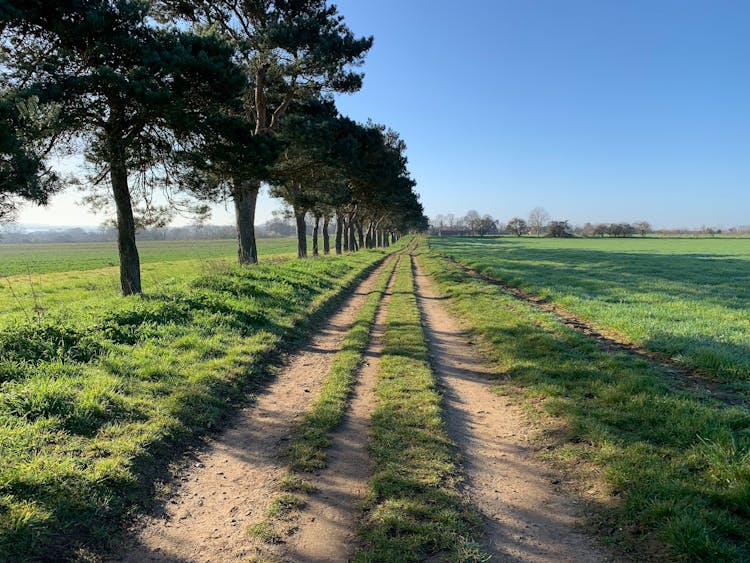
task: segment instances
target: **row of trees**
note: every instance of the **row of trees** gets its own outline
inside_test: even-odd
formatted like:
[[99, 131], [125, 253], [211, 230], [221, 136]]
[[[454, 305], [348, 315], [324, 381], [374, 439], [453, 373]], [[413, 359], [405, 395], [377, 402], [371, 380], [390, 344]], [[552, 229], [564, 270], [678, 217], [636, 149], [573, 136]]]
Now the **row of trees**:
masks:
[[[42, 204], [63, 185], [61, 177], [45, 163], [53, 150], [76, 151], [82, 145], [89, 167], [86, 182], [93, 190], [87, 201], [97, 207], [112, 206], [115, 213], [123, 295], [141, 292], [140, 265], [135, 236], [138, 227], [163, 225], [176, 210], [205, 216], [209, 202], [232, 200], [235, 210], [239, 263], [252, 264], [258, 261], [254, 227], [256, 201], [262, 182], [290, 205], [296, 219], [299, 257], [307, 256], [305, 216], [312, 214], [316, 229], [322, 227], [325, 252], [329, 251], [328, 224], [336, 216], [335, 252], [383, 244], [396, 233], [426, 227], [426, 220], [407, 167], [404, 144], [396, 133], [374, 123], [360, 124], [340, 115], [330, 97], [334, 93], [351, 93], [361, 88], [362, 74], [356, 71], [373, 42], [372, 37], [354, 37], [335, 8], [323, 0], [62, 0], [53, 3], [36, 0], [6, 0], [0, 4], [0, 67], [5, 85], [0, 94], [0, 214], [13, 214], [21, 198]], [[153, 194], [160, 188], [168, 203], [156, 206]]]
[[458, 234], [486, 236], [487, 235], [499, 234], [502, 230], [502, 225], [489, 214], [481, 215], [476, 210], [469, 210], [465, 216], [457, 216], [453, 214], [441, 215], [437, 215], [430, 223], [431, 229], [431, 233], [442, 235]]
[[543, 235], [557, 238], [568, 237], [576, 235], [588, 237], [600, 236], [627, 237], [637, 233], [643, 236], [653, 231], [651, 225], [645, 221], [641, 221], [631, 224], [627, 223], [597, 224], [586, 223], [583, 227], [571, 227], [566, 220], [551, 220], [548, 212], [540, 207], [535, 207], [529, 214], [528, 219], [513, 217], [505, 225], [486, 214], [482, 216], [474, 210], [468, 212], [466, 216], [458, 217], [454, 214], [438, 215], [431, 221], [432, 234], [455, 235], [474, 235], [499, 234], [504, 233], [516, 236], [533, 235], [538, 237]]
[[518, 217], [514, 217], [507, 223], [505, 231], [509, 234], [520, 236], [530, 234], [543, 235], [558, 238], [577, 235], [587, 237], [602, 237], [606, 236], [617, 237], [628, 237], [637, 234], [644, 236], [653, 231], [650, 224], [644, 220], [632, 224], [628, 223], [614, 223], [608, 224], [602, 223], [595, 225], [587, 223], [581, 227], [571, 227], [567, 221], [550, 221], [540, 228], [537, 224], [533, 230], [526, 221]]
[[650, 224], [645, 221], [640, 221], [632, 224], [628, 223], [612, 223], [610, 224], [602, 223], [594, 225], [587, 223], [581, 228], [581, 235], [589, 237], [602, 237], [606, 236], [619, 237], [629, 237], [637, 234], [644, 236], [653, 231]]

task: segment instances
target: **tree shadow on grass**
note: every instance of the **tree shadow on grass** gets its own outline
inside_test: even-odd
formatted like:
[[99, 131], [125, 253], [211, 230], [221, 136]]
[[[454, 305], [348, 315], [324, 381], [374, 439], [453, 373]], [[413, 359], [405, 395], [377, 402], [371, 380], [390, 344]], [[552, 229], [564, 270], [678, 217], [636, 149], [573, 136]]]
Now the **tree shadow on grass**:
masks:
[[[546, 297], [553, 301], [564, 300], [565, 305], [573, 314], [584, 314], [598, 327], [614, 328], [626, 334], [631, 326], [636, 325], [647, 333], [640, 343], [646, 348], [663, 354], [688, 367], [729, 380], [735, 378], [750, 379], [750, 349], [746, 327], [750, 322], [750, 261], [709, 254], [660, 254], [643, 252], [633, 253], [570, 248], [556, 249], [519, 247], [511, 242], [477, 240], [444, 247], [442, 251], [500, 281]], [[590, 306], [598, 301], [602, 306]]]
[[[311, 273], [309, 283], [293, 284], [279, 292], [271, 291], [260, 297], [277, 308], [284, 323], [273, 322], [271, 314], [257, 315], [243, 300], [227, 293], [215, 295], [210, 299], [190, 299], [195, 287], [177, 295], [165, 296], [158, 295], [124, 301], [118, 305], [126, 313], [107, 316], [87, 332], [100, 338], [103, 326], [149, 327], [152, 332], [137, 334], [134, 344], [151, 340], [157, 349], [171, 346], [171, 340], [161, 341], [162, 330], [169, 327], [190, 326], [198, 316], [224, 318], [224, 324], [239, 332], [254, 334], [260, 330], [272, 332], [281, 337], [280, 344], [262, 348], [238, 361], [236, 377], [227, 377], [225, 372], [184, 383], [165, 408], [176, 421], [147, 444], [140, 444], [134, 457], [123, 463], [104, 464], [97, 472], [87, 471], [85, 465], [95, 461], [91, 456], [78, 459], [75, 447], [89, 447], [85, 441], [63, 454], [66, 468], [15, 474], [3, 487], [0, 497], [0, 560], [64, 560], [79, 552], [110, 552], [121, 547], [124, 540], [118, 533], [125, 518], [133, 511], [144, 511], [156, 505], [154, 483], [171, 481], [170, 463], [179, 459], [189, 446], [202, 447], [201, 436], [225, 426], [240, 405], [247, 404], [249, 393], [267, 383], [273, 374], [272, 366], [281, 362], [284, 353], [300, 346], [312, 329], [321, 323], [347, 295], [347, 291], [379, 265], [375, 263], [365, 268], [339, 293], [329, 296], [310, 313], [320, 287], [332, 288], [337, 285], [333, 278], [313, 282], [317, 269]], [[109, 426], [100, 421], [71, 419], [69, 432], [83, 438]], [[126, 364], [116, 369], [117, 361], [100, 365], [128, 386], [134, 384]], [[117, 459], [116, 446], [106, 441], [98, 447], [100, 460]], [[127, 359], [130, 346], [122, 345], [113, 351]], [[6, 527], [10, 518], [21, 517], [13, 528]], [[291, 306], [288, 300], [290, 293], [296, 293]], [[138, 419], [139, 412], [128, 413]]]

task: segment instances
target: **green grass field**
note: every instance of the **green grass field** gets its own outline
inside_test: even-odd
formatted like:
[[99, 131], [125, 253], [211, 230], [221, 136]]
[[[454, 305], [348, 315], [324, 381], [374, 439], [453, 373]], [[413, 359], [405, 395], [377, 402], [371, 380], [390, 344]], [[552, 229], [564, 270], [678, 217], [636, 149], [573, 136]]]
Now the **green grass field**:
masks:
[[[18, 275], [90, 270], [117, 266], [119, 262], [116, 243], [105, 243], [35, 244], [0, 244], [0, 276], [13, 276]], [[148, 264], [167, 261], [233, 259], [237, 253], [237, 242], [233, 240], [210, 240], [206, 241], [144, 241], [137, 243], [142, 264]], [[258, 239], [259, 255], [290, 254], [296, 252], [296, 239], [289, 238], [279, 239]]]
[[[116, 249], [109, 244], [92, 244], [20, 245], [0, 245], [0, 271], [23, 271], [14, 275], [0, 276], [0, 327], [29, 322], [40, 316], [85, 317], [120, 299], [119, 267], [107, 265], [117, 261]], [[145, 242], [139, 245], [142, 261], [142, 279], [145, 293], [163, 292], [183, 281], [186, 276], [214, 273], [231, 268], [235, 261], [236, 241], [216, 241]], [[293, 257], [296, 250], [296, 239], [259, 239], [259, 258], [261, 262], [276, 262]], [[26, 264], [35, 264], [30, 273], [26, 271]]]
[[169, 245], [161, 260], [145, 263], [146, 292], [143, 297], [120, 298], [113, 278], [116, 268], [35, 274], [21, 287], [24, 275], [6, 279], [0, 300], [0, 562], [33, 559], [85, 559], [90, 545], [100, 548], [110, 542], [124, 515], [134, 504], [147, 503], [153, 492], [153, 481], [167, 469], [169, 445], [180, 444], [220, 424], [248, 387], [261, 381], [269, 358], [304, 335], [313, 322], [385, 254], [377, 251], [303, 261], [261, 257], [265, 264], [250, 268], [235, 267], [216, 250], [204, 259], [187, 259], [190, 251]]
[[[658, 368], [632, 354], [604, 349], [590, 338], [561, 324], [553, 315], [514, 298], [497, 286], [472, 277], [445, 259], [452, 258], [497, 279], [561, 305], [600, 328], [621, 336], [747, 391], [750, 386], [750, 239], [435, 239], [419, 258], [499, 372], [498, 391], [515, 397], [539, 423], [544, 454], [590, 492], [592, 529], [627, 551], [683, 560], [747, 560], [750, 556], [750, 414], [744, 405], [726, 405], [706, 391], [676, 389]], [[234, 242], [181, 243], [155, 243], [143, 266], [144, 296], [121, 298], [116, 267], [79, 264], [80, 270], [55, 271], [55, 255], [77, 260], [66, 244], [37, 260], [38, 270], [0, 277], [0, 562], [35, 559], [89, 559], [106, 550], [130, 511], [149, 504], [170, 460], [193, 438], [219, 426], [250, 388], [262, 381], [270, 358], [305, 335], [313, 323], [386, 254], [380, 250], [304, 261], [292, 260], [293, 240], [261, 246], [261, 266], [249, 268], [234, 267]], [[453, 553], [458, 561], [481, 557], [471, 540], [477, 523], [460, 495], [458, 462], [442, 429], [440, 398], [431, 374], [407, 259], [403, 259], [390, 305], [371, 444], [375, 475], [361, 530], [365, 540], [361, 561], [407, 559], [407, 554]], [[302, 425], [322, 424], [309, 452], [300, 451], [300, 468], [316, 469], [324, 458], [325, 434], [340, 418], [385, 278], [362, 312], [364, 324], [350, 334], [331, 388]], [[281, 510], [300, 500], [286, 492], [274, 506]], [[296, 473], [286, 485], [308, 486]]]
[[628, 340], [665, 355], [679, 363], [725, 381], [750, 381], [750, 239], [705, 239], [634, 238], [630, 239], [431, 238], [430, 243], [434, 249], [492, 277], [558, 304], [602, 330], [613, 331]]
[[[447, 297], [454, 312], [465, 321], [485, 354], [498, 368], [497, 392], [518, 398], [537, 425], [540, 452], [574, 481], [588, 502], [589, 527], [639, 560], [652, 557], [684, 561], [747, 561], [750, 557], [750, 414], [746, 408], [726, 405], [704, 392], [675, 390], [662, 372], [635, 355], [602, 348], [592, 339], [559, 323], [552, 314], [516, 299], [497, 286], [471, 276], [436, 253], [424, 253], [419, 259]], [[547, 284], [553, 285], [563, 265], [557, 251], [576, 260], [568, 284], [575, 289], [575, 279], [584, 277], [587, 241], [536, 241], [516, 243], [471, 240], [453, 241], [431, 241], [432, 246], [476, 263], [508, 259], [517, 277], [524, 275], [524, 255], [541, 282], [541, 255], [550, 266]], [[620, 252], [631, 254], [636, 264], [640, 256], [632, 251], [637, 241], [614, 241]], [[615, 282], [611, 279], [599, 292], [616, 291]], [[646, 257], [646, 266], [658, 268], [657, 259]], [[494, 265], [493, 276], [504, 271]]]

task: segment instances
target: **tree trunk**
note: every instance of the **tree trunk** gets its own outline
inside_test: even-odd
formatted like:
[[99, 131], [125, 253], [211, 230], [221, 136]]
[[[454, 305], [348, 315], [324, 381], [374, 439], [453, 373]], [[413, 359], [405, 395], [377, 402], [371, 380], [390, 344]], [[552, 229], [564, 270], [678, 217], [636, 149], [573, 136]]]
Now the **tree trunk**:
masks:
[[330, 253], [330, 244], [329, 229], [330, 215], [324, 215], [322, 231], [323, 241], [323, 246], [324, 254], [327, 255]]
[[342, 252], [342, 245], [343, 223], [343, 217], [341, 214], [337, 214], [337, 220], [335, 238], [335, 253], [339, 256]]
[[354, 221], [350, 220], [348, 225], [349, 239], [349, 251], [354, 253], [357, 249], [356, 242], [356, 231]]
[[383, 242], [383, 246], [386, 248], [388, 248], [390, 246], [389, 241], [389, 232], [387, 231], [384, 232]]
[[135, 236], [135, 222], [133, 214], [131, 195], [129, 191], [125, 152], [119, 138], [110, 140], [110, 176], [117, 213], [117, 238], [120, 266], [120, 273], [121, 289], [123, 296], [142, 293], [140, 270], [140, 263]]
[[376, 233], [376, 246], [378, 247], [382, 247], [383, 243], [382, 242], [383, 239], [382, 234], [382, 230], [377, 228]]
[[305, 217], [306, 211], [304, 210], [295, 209], [294, 212], [296, 221], [297, 241], [297, 254], [298, 258], [307, 258], [307, 245], [306, 226]]
[[234, 202], [238, 245], [238, 261], [239, 265], [257, 264], [258, 258], [254, 227], [255, 212], [257, 199], [260, 187], [259, 183], [253, 182], [236, 183], [232, 191], [232, 197]]
[[314, 219], [314, 223], [312, 241], [312, 252], [314, 257], [319, 256], [318, 239], [320, 219], [320, 215], [315, 214]]
[[361, 250], [361, 248], [366, 248], [365, 244], [363, 227], [361, 223], [357, 225], [358, 246]]
[[345, 218], [342, 222], [343, 247], [343, 252], [349, 252], [350, 248], [349, 224]]
[[391, 239], [392, 244], [394, 244], [398, 241], [397, 236], [395, 233], [392, 233], [391, 235], [392, 241]]

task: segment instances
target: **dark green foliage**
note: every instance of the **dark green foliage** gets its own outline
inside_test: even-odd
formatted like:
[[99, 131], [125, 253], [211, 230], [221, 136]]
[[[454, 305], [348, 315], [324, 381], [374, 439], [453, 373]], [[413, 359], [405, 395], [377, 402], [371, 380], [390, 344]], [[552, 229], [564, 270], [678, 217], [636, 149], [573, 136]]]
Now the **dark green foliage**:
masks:
[[0, 91], [0, 221], [12, 219], [17, 209], [18, 198], [45, 206], [50, 195], [61, 188], [58, 176], [45, 166], [43, 149], [39, 146], [38, 137], [42, 134], [47, 116], [39, 115], [39, 109], [34, 98], [23, 100], [8, 90]]
[[261, 180], [268, 178], [270, 168], [280, 154], [281, 144], [274, 138], [291, 104], [318, 97], [324, 92], [355, 92], [361, 87], [362, 75], [352, 69], [361, 64], [372, 43], [372, 38], [355, 38], [337, 11], [324, 0], [269, 1], [265, 0], [204, 0], [189, 3], [178, 0], [162, 0], [158, 6], [164, 18], [180, 17], [196, 28], [219, 30], [232, 45], [236, 58], [244, 68], [247, 79], [241, 111], [226, 115], [217, 121], [219, 134], [200, 158], [200, 173], [189, 183], [194, 191], [212, 198], [222, 197], [232, 199], [235, 206], [239, 244], [238, 259], [240, 264], [257, 263], [254, 231], [255, 206]]
[[210, 130], [211, 118], [222, 104], [231, 104], [241, 92], [244, 77], [231, 60], [231, 53], [226, 44], [209, 35], [194, 35], [174, 29], [152, 25], [149, 2], [125, 0], [95, 0], [48, 2], [13, 0], [7, 2], [3, 14], [3, 52], [9, 84], [20, 98], [38, 100], [44, 108], [55, 108], [55, 118], [48, 126], [49, 143], [55, 143], [72, 138], [84, 138], [88, 144], [87, 158], [99, 167], [93, 178], [95, 186], [109, 178], [116, 207], [122, 290], [124, 294], [141, 293], [140, 264], [135, 242], [136, 222], [131, 184], [135, 179], [146, 204], [145, 213], [151, 213], [148, 194], [156, 185], [172, 187], [165, 169], [171, 162], [175, 141], [186, 139], [195, 144], [202, 134]]

